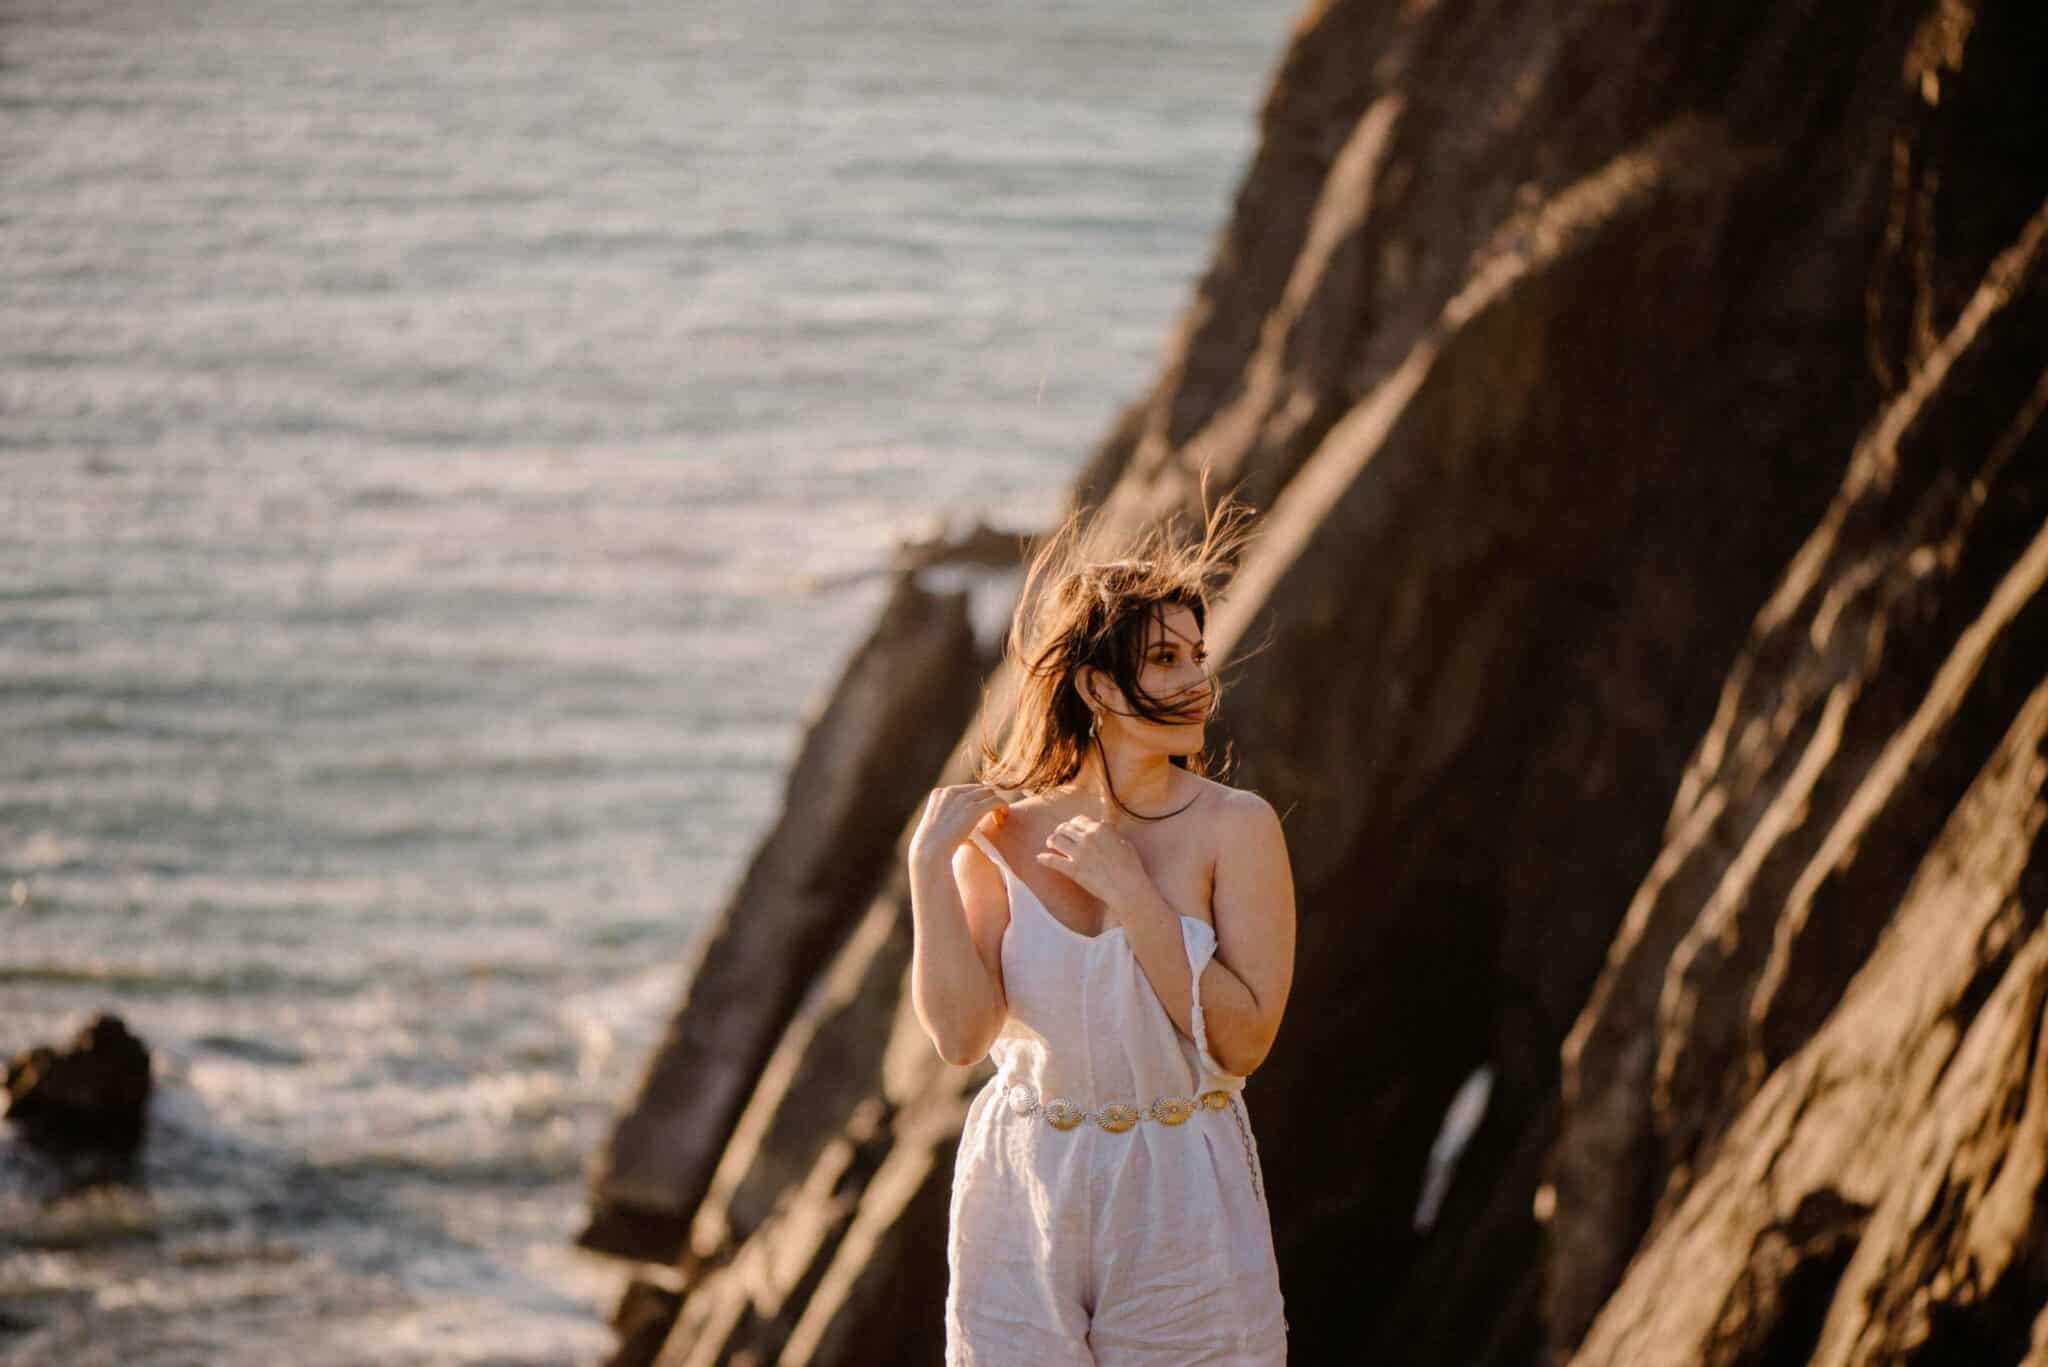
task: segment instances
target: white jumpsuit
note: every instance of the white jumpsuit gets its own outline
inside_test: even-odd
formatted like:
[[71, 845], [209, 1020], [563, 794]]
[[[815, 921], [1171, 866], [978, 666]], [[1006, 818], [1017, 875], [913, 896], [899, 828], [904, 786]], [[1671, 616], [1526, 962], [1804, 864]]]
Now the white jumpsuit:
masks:
[[[970, 1101], [954, 1171], [948, 1237], [946, 1367], [1285, 1367], [1287, 1330], [1261, 1170], [1238, 1075], [1224, 1072], [1210, 1054], [1197, 990], [1192, 1015], [1198, 1045], [1177, 1030], [1118, 927], [1085, 937], [1057, 920], [979, 831], [970, 837], [1003, 870], [1011, 913], [1000, 951], [1009, 1016], [990, 1052], [999, 1070]], [[1183, 941], [1195, 983], [1216, 949], [1215, 931], [1204, 920], [1183, 915]], [[1086, 1118], [1066, 1129], [1055, 1127], [1044, 1108], [1066, 1101]], [[1110, 1123], [1137, 1120], [1119, 1131], [1098, 1123], [1102, 1110], [1119, 1103], [1135, 1108]]]

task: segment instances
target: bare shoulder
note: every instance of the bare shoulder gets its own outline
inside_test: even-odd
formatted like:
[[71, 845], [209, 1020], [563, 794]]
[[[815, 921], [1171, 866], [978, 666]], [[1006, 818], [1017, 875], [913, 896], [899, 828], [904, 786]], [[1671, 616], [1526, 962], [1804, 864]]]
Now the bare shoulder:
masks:
[[1269, 801], [1251, 790], [1233, 789], [1218, 805], [1215, 872], [1212, 899], [1219, 958], [1252, 994], [1256, 1016], [1239, 1063], [1225, 1065], [1243, 1074], [1257, 1069], [1271, 1046], [1291, 991], [1297, 931], [1293, 876], [1278, 815]]
[[[985, 815], [978, 829], [993, 840], [1005, 828], [1030, 829], [1042, 811], [1050, 805], [1042, 795], [1027, 794], [1006, 804], [1007, 812], [1000, 826], [993, 811]], [[996, 840], [999, 848], [1006, 846], [1007, 842]]]
[[1279, 815], [1267, 799], [1253, 790], [1236, 788], [1202, 779], [1219, 797], [1212, 816], [1219, 852], [1265, 843], [1278, 837], [1280, 826]]
[[1277, 875], [1276, 866], [1284, 868], [1289, 861], [1279, 816], [1269, 801], [1257, 792], [1203, 780], [1217, 791], [1205, 824], [1212, 887], [1227, 888], [1248, 882], [1272, 881]]

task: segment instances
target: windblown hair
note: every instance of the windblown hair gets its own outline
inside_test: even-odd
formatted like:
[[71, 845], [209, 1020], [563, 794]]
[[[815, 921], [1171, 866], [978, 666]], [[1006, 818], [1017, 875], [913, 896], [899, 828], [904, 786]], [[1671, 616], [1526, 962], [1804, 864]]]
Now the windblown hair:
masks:
[[[1231, 493], [1209, 513], [1199, 542], [1179, 532], [1179, 515], [1149, 528], [1115, 558], [1095, 559], [1103, 550], [1084, 528], [1084, 510], [1075, 507], [1033, 550], [1004, 648], [1019, 670], [1015, 711], [999, 748], [980, 737], [977, 781], [999, 789], [1038, 793], [1070, 781], [1080, 772], [1088, 748], [1102, 745], [1090, 732], [1091, 710], [1079, 687], [1082, 666], [1098, 667], [1112, 678], [1139, 717], [1161, 724], [1181, 724], [1174, 712], [1188, 705], [1182, 695], [1154, 699], [1138, 683], [1152, 626], [1173, 605], [1185, 605], [1205, 628], [1212, 597], [1227, 583], [1250, 532], [1251, 508]], [[1207, 749], [1171, 761], [1199, 775], [1213, 775]], [[1220, 680], [1209, 670], [1207, 718], [1214, 718], [1223, 695]], [[1111, 786], [1110, 799], [1136, 820], [1159, 820], [1183, 810], [1150, 817], [1129, 810]], [[1206, 471], [1199, 497], [1207, 504]], [[1227, 745], [1220, 768], [1230, 766]]]

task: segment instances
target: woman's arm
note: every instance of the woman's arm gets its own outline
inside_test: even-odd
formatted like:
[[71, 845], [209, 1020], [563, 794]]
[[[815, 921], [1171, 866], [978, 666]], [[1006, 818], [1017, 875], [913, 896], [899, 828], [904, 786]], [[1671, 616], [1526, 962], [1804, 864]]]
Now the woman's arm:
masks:
[[1200, 991], [1206, 1047], [1217, 1064], [1235, 1075], [1247, 1076], [1262, 1063], [1275, 1037], [1291, 984], [1294, 952], [1295, 912], [1291, 872], [1277, 816], [1261, 796], [1239, 789], [1219, 817], [1220, 829], [1211, 903], [1218, 944], [1197, 985], [1193, 979], [1178, 914], [1142, 871], [1130, 878], [1132, 886], [1109, 898], [1133, 953], [1172, 1022], [1183, 1035], [1194, 1040], [1192, 995]]
[[971, 1065], [986, 1055], [1008, 1015], [1001, 975], [1000, 944], [1008, 919], [1007, 885], [1000, 870], [968, 840], [949, 853], [913, 849], [909, 865], [914, 935], [911, 986], [914, 1011], [943, 1059], [957, 1066]]
[[1203, 975], [1205, 984], [1218, 969], [1236, 980], [1231, 990], [1203, 993], [1203, 1007], [1211, 1051], [1218, 1063], [1237, 1075], [1248, 1075], [1263, 1062], [1278, 1031], [1291, 989], [1296, 942], [1296, 909], [1290, 861], [1278, 815], [1262, 795], [1239, 789], [1232, 797], [1227, 837], [1217, 857], [1211, 905], [1218, 941], [1217, 955]]

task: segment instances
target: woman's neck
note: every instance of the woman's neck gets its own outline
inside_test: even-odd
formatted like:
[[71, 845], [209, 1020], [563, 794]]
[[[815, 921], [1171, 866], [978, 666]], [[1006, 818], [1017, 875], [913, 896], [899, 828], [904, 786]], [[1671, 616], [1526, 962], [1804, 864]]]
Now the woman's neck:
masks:
[[[1156, 752], [1132, 753], [1111, 748], [1107, 773], [1113, 783], [1115, 799], [1131, 810], [1144, 815], [1159, 815], [1173, 808], [1181, 780], [1180, 771], [1169, 756]], [[1091, 745], [1079, 772], [1062, 790], [1085, 801], [1093, 816], [1111, 826], [1132, 819], [1111, 798], [1110, 784], [1106, 784], [1102, 750]]]

